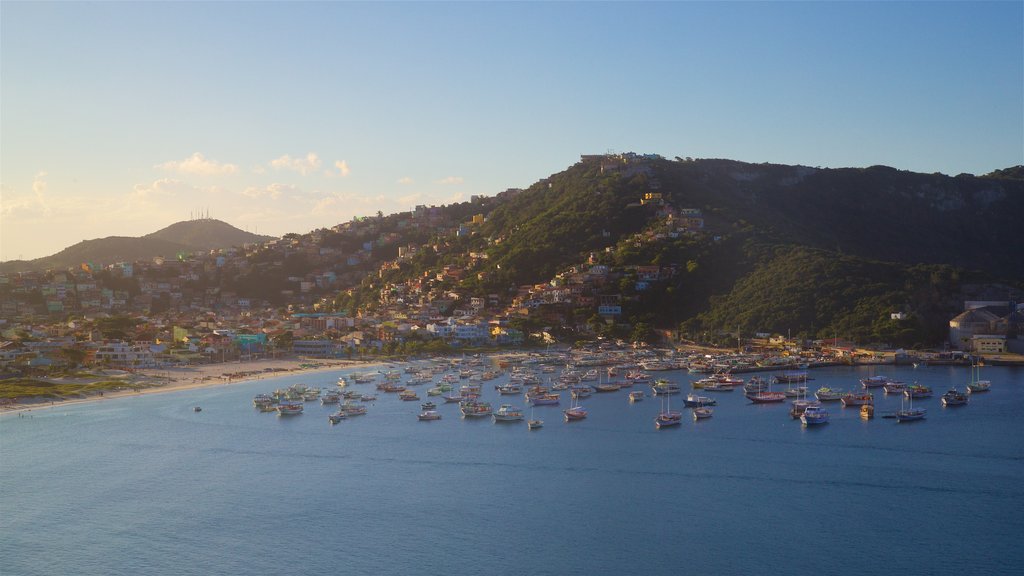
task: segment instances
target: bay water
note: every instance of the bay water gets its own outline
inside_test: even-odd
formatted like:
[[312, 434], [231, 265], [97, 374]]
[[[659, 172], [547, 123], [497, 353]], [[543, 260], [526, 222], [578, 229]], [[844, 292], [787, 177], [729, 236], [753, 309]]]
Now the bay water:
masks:
[[[657, 431], [652, 420], [661, 407], [656, 397], [629, 404], [625, 390], [584, 399], [589, 418], [568, 424], [561, 419], [570, 397], [562, 391], [562, 406], [534, 409], [544, 428], [529, 432], [524, 422], [504, 424], [460, 418], [457, 405], [440, 403], [441, 421], [418, 422], [419, 405], [381, 392], [367, 414], [330, 425], [326, 416], [337, 409], [309, 402], [302, 416], [282, 417], [252, 409], [253, 395], [297, 383], [333, 389], [340, 372], [309, 373], [202, 389], [106, 400], [0, 416], [0, 575], [425, 574], [915, 574], [1024, 574], [1024, 368], [986, 367], [982, 375], [993, 382], [991, 392], [973, 395], [966, 407], [942, 408], [938, 397], [953, 384], [964, 389], [969, 367], [883, 367], [812, 369], [809, 387], [851, 388], [873, 373], [932, 386], [936, 396], [913, 405], [929, 409], [925, 421], [901, 424], [877, 416], [900, 407], [901, 399], [876, 391], [876, 419], [863, 421], [858, 410], [830, 403], [831, 423], [808, 429], [789, 417], [788, 404], [752, 405], [740, 391], [704, 394], [718, 399], [713, 418], [694, 422], [686, 409], [682, 426]], [[485, 401], [515, 403], [531, 415], [522, 397], [499, 396], [492, 386], [502, 379], [483, 384]], [[685, 392], [696, 376], [677, 371], [656, 374], [681, 383]], [[681, 396], [672, 396], [673, 409], [683, 410]], [[426, 385], [416, 388], [426, 401]]]

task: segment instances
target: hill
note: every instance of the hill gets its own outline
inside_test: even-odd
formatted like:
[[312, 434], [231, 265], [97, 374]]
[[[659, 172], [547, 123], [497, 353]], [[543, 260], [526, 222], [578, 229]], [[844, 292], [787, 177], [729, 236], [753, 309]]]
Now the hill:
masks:
[[50, 256], [28, 261], [11, 261], [0, 264], [0, 271], [9, 272], [74, 267], [86, 262], [98, 265], [105, 265], [123, 261], [145, 260], [158, 256], [171, 258], [180, 253], [231, 247], [270, 240], [274, 237], [253, 234], [234, 227], [222, 221], [213, 219], [200, 219], [175, 223], [154, 233], [139, 237], [121, 237], [115, 236], [83, 241]]

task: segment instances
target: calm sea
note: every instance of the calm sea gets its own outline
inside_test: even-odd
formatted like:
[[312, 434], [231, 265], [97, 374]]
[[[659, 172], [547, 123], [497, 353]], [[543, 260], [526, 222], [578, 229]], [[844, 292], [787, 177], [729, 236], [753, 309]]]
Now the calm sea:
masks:
[[[814, 369], [810, 386], [852, 387], [863, 376], [882, 374], [934, 386], [936, 397], [914, 404], [929, 409], [926, 421], [900, 424], [890, 419], [861, 420], [856, 410], [830, 404], [831, 424], [807, 430], [787, 415], [788, 405], [751, 405], [739, 391], [720, 393], [713, 418], [695, 423], [686, 411], [682, 427], [658, 431], [653, 425], [658, 399], [629, 404], [625, 391], [585, 399], [590, 418], [567, 425], [561, 418], [563, 406], [536, 408], [546, 426], [531, 433], [525, 425], [461, 419], [454, 404], [441, 404], [442, 421], [417, 422], [419, 404], [381, 393], [367, 415], [329, 425], [331, 408], [308, 402], [304, 415], [286, 418], [253, 410], [251, 396], [296, 382], [331, 388], [340, 373], [308, 374], [207, 389], [125, 398], [0, 418], [0, 575], [428, 574], [853, 574], [1022, 574], [1024, 566], [1024, 369], [987, 367], [982, 376], [994, 382], [990, 393], [974, 395], [967, 407], [942, 409], [938, 396], [952, 384], [963, 386], [969, 375], [964, 367]], [[879, 412], [897, 409], [901, 400], [876, 393]], [[684, 383], [696, 378], [684, 372], [658, 373]], [[496, 405], [503, 400], [484, 382], [485, 398]]]

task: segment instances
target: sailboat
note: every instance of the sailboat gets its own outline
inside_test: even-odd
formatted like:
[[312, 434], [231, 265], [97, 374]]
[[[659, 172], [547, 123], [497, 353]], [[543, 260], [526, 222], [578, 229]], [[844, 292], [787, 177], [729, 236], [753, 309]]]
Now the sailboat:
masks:
[[543, 425], [543, 420], [535, 419], [533, 413], [533, 408], [531, 405], [531, 413], [530, 418], [528, 421], [528, 429], [533, 430], [541, 428]]
[[981, 364], [976, 360], [972, 361], [971, 376], [967, 386], [967, 392], [972, 394], [974, 393], [985, 392], [989, 391], [991, 383], [987, 380], [980, 380], [980, 370]]
[[901, 400], [901, 409], [896, 412], [895, 415], [897, 422], [904, 422], [920, 420], [924, 419], [926, 415], [926, 410], [919, 408], [913, 408], [913, 396], [911, 395], [907, 397], [909, 400], [909, 407], [904, 408]]
[[566, 422], [581, 420], [587, 417], [587, 410], [583, 406], [578, 404], [578, 398], [573, 395], [570, 408], [564, 410], [563, 412]]
[[681, 413], [677, 411], [672, 411], [670, 407], [670, 395], [663, 395], [663, 410], [655, 417], [655, 424], [658, 429], [665, 427], [673, 426], [681, 424]]

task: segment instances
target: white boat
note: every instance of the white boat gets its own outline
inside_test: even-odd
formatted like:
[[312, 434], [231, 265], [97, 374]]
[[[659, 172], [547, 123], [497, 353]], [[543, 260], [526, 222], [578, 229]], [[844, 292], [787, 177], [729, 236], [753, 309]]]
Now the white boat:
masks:
[[439, 420], [443, 417], [438, 411], [434, 410], [425, 410], [417, 416], [419, 421], [426, 421]]
[[492, 414], [493, 422], [509, 422], [522, 421], [524, 416], [521, 410], [509, 404], [503, 404]]
[[628, 396], [631, 403], [641, 401], [644, 399], [644, 393], [641, 391], [631, 391]]
[[701, 407], [693, 409], [693, 415], [695, 420], [710, 418], [713, 414], [712, 408], [704, 406], [706, 407]]
[[901, 409], [895, 412], [895, 417], [899, 423], [905, 422], [921, 420], [926, 417], [926, 410], [920, 408], [914, 409], [912, 401], [914, 396], [909, 396], [909, 407], [904, 408], [901, 402]]
[[809, 405], [804, 410], [800, 418], [802, 423], [807, 426], [818, 425], [828, 423], [830, 414], [819, 405]]

